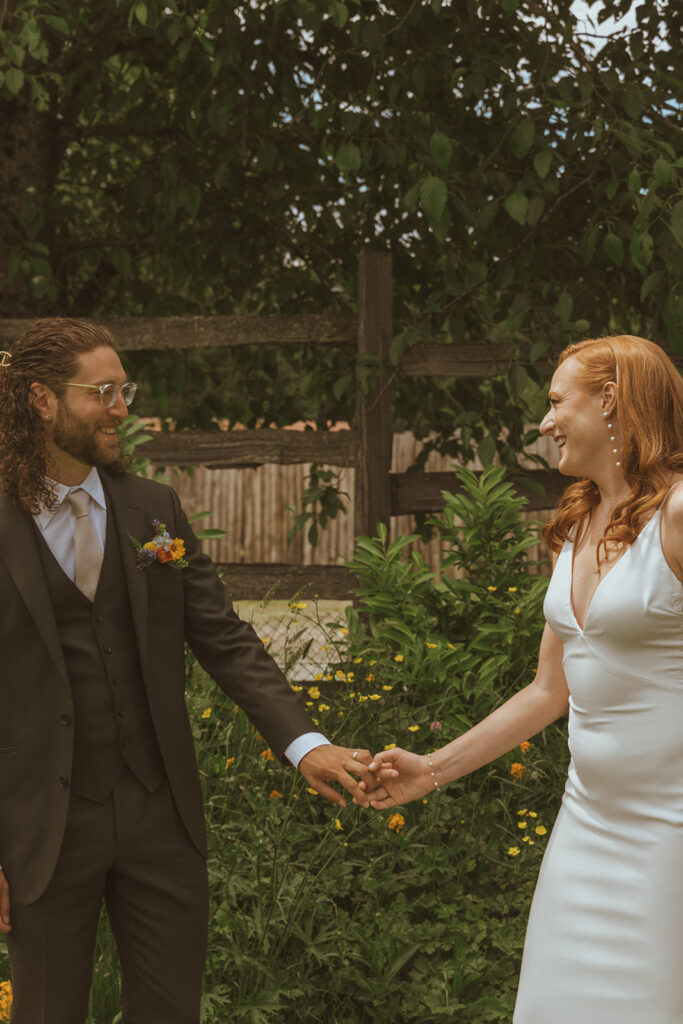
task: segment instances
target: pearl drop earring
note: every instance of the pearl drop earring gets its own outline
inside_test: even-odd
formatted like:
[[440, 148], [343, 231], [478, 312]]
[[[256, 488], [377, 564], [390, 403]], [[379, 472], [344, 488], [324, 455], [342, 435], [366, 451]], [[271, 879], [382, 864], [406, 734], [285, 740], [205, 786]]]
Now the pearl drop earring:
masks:
[[[616, 442], [616, 436], [610, 433], [610, 442]], [[613, 427], [612, 423], [608, 422], [606, 427], [611, 431]], [[618, 454], [618, 449], [613, 447], [612, 451], [614, 455]], [[616, 460], [616, 467], [621, 467], [621, 463], [620, 460]], [[607, 418], [608, 414], [606, 411], [603, 411], [603, 417]]]

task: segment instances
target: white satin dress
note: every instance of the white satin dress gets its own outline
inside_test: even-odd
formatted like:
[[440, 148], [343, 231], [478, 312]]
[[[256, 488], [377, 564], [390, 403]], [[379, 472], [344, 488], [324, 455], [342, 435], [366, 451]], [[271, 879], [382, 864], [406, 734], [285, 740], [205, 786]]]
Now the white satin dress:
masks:
[[569, 728], [570, 764], [562, 804], [542, 865], [530, 913], [513, 1024], [683, 1024], [683, 609], [683, 586], [666, 563], [660, 541], [661, 506], [633, 543], [605, 575], [593, 597], [582, 630], [573, 612], [571, 598], [573, 543], [566, 541], [558, 559], [543, 607], [547, 621], [564, 645], [563, 663], [570, 693]]

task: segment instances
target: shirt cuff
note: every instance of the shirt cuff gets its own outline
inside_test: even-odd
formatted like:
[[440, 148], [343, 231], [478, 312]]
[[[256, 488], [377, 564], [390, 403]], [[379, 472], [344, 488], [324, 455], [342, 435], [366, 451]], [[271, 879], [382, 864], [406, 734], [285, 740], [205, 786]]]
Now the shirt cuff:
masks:
[[298, 737], [288, 745], [284, 752], [284, 757], [288, 759], [295, 768], [298, 768], [299, 762], [313, 749], [321, 745], [329, 745], [330, 741], [322, 734], [313, 732], [303, 734]]

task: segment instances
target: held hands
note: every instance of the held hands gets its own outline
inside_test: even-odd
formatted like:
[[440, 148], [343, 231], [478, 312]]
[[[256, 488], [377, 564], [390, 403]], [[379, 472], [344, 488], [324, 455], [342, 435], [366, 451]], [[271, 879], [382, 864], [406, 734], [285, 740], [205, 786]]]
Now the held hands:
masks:
[[[380, 787], [373, 772], [368, 766], [371, 760], [370, 751], [325, 744], [314, 748], [305, 755], [299, 763], [299, 770], [313, 788], [340, 807], [346, 806], [346, 802], [341, 794], [327, 783], [331, 781], [337, 782], [349, 792], [353, 798], [353, 803], [366, 807], [370, 806], [370, 793], [379, 800], [387, 798], [387, 791]], [[352, 776], [359, 776], [360, 782]]]
[[0, 934], [6, 934], [11, 930], [10, 915], [10, 904], [9, 887], [4, 872], [0, 868]]
[[[424, 796], [434, 789], [434, 779], [426, 756], [416, 755], [399, 747], [377, 753], [368, 765], [369, 770], [374, 772], [378, 787], [370, 796], [369, 805], [375, 809], [384, 809], [403, 804]], [[364, 789], [365, 781], [361, 780], [359, 788]]]

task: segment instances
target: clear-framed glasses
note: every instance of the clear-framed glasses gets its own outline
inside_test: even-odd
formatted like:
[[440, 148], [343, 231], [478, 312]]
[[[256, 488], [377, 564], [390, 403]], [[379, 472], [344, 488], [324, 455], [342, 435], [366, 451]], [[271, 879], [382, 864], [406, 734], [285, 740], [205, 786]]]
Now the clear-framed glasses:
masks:
[[72, 386], [76, 387], [87, 388], [94, 392], [99, 392], [99, 399], [102, 406], [106, 408], [111, 408], [116, 401], [119, 394], [128, 408], [134, 399], [137, 389], [137, 384], [133, 382], [126, 382], [121, 385], [113, 383], [107, 383], [99, 385], [93, 385], [65, 382], [64, 386]]

